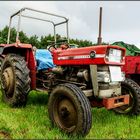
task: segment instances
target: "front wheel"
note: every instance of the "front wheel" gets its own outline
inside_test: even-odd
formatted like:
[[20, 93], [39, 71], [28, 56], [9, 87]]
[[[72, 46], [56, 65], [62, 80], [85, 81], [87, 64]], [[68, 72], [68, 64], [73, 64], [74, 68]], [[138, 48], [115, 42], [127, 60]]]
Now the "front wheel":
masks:
[[49, 116], [53, 124], [59, 127], [60, 129], [69, 134], [76, 135], [80, 135], [84, 136], [87, 135], [90, 129], [92, 124], [92, 120], [91, 107], [89, 102], [87, 98], [81, 90], [81, 89], [76, 86], [72, 84], [65, 84], [63, 85], [59, 85], [54, 89], [50, 95], [48, 106], [48, 108]]
[[27, 98], [28, 93], [30, 89], [30, 83], [29, 70], [23, 57], [19, 55], [13, 54], [8, 54], [4, 59], [1, 68], [1, 73], [0, 77], [2, 93], [2, 97], [3, 101], [10, 105], [11, 106], [22, 106], [26, 104]]
[[140, 114], [140, 88], [138, 84], [132, 80], [130, 79], [126, 79], [125, 81], [121, 83], [122, 89], [122, 95], [128, 94], [130, 95], [130, 99], [129, 103], [130, 101], [129, 105], [125, 105], [114, 109], [114, 111], [121, 114], [125, 114], [136, 115]]

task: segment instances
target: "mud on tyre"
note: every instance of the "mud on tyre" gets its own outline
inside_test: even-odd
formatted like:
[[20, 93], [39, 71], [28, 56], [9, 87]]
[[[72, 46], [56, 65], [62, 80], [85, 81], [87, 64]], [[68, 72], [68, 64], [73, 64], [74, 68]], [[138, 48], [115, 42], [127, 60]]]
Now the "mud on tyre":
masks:
[[1, 65], [4, 59], [4, 58], [0, 56], [0, 72], [1, 70]]
[[[4, 59], [3, 57], [0, 57], [0, 73], [1, 73], [1, 65]], [[1, 89], [1, 83], [0, 83], [0, 89]], [[1, 81], [0, 81], [1, 82]]]
[[22, 106], [26, 104], [27, 98], [28, 93], [30, 89], [30, 83], [29, 70], [23, 57], [19, 55], [13, 54], [8, 54], [4, 59], [2, 64], [1, 67], [0, 79], [1, 83], [2, 95], [2, 100], [11, 106]]
[[53, 125], [55, 125], [68, 134], [76, 135], [80, 135], [84, 136], [87, 135], [90, 129], [92, 124], [92, 120], [91, 107], [89, 102], [87, 98], [84, 94], [81, 89], [76, 86], [72, 84], [62, 84], [64, 85], [59, 85], [54, 89], [50, 95], [48, 106], [48, 110], [50, 119]]

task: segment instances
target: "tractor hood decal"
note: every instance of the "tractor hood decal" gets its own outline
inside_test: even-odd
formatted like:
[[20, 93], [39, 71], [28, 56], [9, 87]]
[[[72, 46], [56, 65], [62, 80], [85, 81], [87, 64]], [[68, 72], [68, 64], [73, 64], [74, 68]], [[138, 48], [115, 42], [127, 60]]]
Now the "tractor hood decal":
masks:
[[[58, 57], [58, 60], [64, 60], [77, 59], [81, 59], [90, 58], [90, 55], [78, 55], [76, 56], [66, 56]], [[105, 56], [105, 54], [97, 54], [96, 53], [95, 58], [104, 58]]]

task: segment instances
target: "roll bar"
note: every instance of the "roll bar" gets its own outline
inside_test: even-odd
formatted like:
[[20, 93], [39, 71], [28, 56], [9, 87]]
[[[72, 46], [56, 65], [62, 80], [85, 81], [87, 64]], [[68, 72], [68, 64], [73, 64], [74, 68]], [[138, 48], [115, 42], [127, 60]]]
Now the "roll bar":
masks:
[[[66, 17], [55, 14], [42, 11], [26, 7], [24, 8], [23, 8], [18, 11], [10, 16], [9, 27], [7, 42], [8, 45], [10, 41], [11, 26], [12, 20], [13, 17], [18, 16], [19, 16], [18, 21], [17, 31], [16, 40], [17, 42], [19, 39], [19, 34], [21, 22], [21, 17], [33, 19], [43, 21], [48, 22], [52, 24], [54, 29], [54, 38], [55, 44], [57, 40], [56, 39], [56, 26], [58, 26], [62, 24], [66, 24], [66, 28], [67, 38], [68, 44], [69, 42], [69, 37], [68, 22], [68, 18], [66, 18]], [[41, 18], [30, 16], [24, 15], [23, 13], [25, 10], [32, 11], [39, 13], [40, 13], [56, 17], [63, 19], [64, 20], [58, 23], [55, 23], [54, 21]]]

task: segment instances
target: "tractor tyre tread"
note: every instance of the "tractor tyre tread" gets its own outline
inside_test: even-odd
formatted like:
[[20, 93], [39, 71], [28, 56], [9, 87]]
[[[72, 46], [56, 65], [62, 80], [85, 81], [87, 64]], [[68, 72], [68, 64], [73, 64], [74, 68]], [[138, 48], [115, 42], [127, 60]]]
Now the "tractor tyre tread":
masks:
[[2, 64], [2, 69], [3, 71], [3, 67], [5, 63], [5, 62], [9, 61], [12, 66], [14, 71], [15, 81], [15, 88], [13, 92], [13, 98], [12, 96], [9, 100], [7, 97], [4, 92], [5, 92], [3, 89], [3, 98], [4, 102], [8, 103], [11, 107], [24, 106], [26, 105], [27, 100], [27, 96], [30, 90], [30, 83], [29, 70], [26, 64], [26, 62], [22, 56], [15, 54], [8, 54], [5, 58]]
[[76, 86], [77, 85], [67, 83], [67, 84], [64, 85], [66, 86], [73, 89], [74, 92], [78, 94], [75, 95], [79, 98], [79, 101], [81, 98], [81, 102], [80, 102], [82, 107], [84, 108], [84, 118], [86, 118], [84, 121], [83, 129], [83, 133], [86, 134], [88, 134], [90, 129], [91, 129], [92, 123], [91, 124], [92, 120], [92, 116], [90, 103], [88, 99], [82, 91], [81, 89]]
[[124, 82], [132, 87], [133, 87], [134, 95], [135, 93], [134, 97], [136, 102], [133, 104], [135, 104], [132, 110], [130, 110], [132, 111], [128, 113], [134, 115], [139, 115], [140, 113], [140, 88], [138, 84], [132, 80], [127, 78]]
[[80, 127], [76, 128], [73, 133], [72, 131], [71, 134], [73, 134], [85, 136], [89, 133], [90, 130], [92, 125], [92, 118], [91, 107], [89, 101], [85, 95], [80, 88], [73, 84], [65, 83], [67, 84], [61, 84], [59, 85], [54, 89], [50, 95], [48, 106], [49, 115], [50, 119], [51, 120], [53, 125], [56, 124], [52, 116], [52, 98], [53, 100], [52, 96], [54, 96], [53, 94], [57, 91], [65, 87], [66, 88], [69, 90], [71, 90], [74, 95], [76, 100], [77, 100], [79, 105], [82, 110], [81, 115], [82, 119], [78, 121], [81, 121], [81, 123]]

